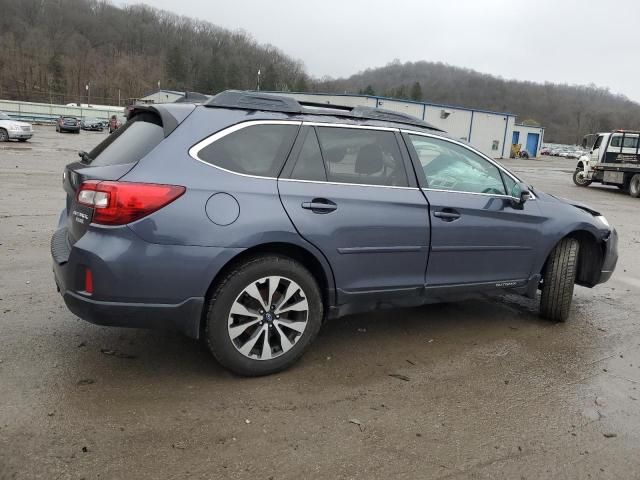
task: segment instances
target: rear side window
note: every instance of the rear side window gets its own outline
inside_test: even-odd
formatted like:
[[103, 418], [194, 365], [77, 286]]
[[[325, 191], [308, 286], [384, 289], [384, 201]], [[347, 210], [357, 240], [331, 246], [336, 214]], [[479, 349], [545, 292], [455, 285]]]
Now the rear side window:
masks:
[[246, 127], [231, 133], [210, 144], [198, 152], [198, 156], [201, 160], [216, 166], [238, 173], [258, 176], [277, 177], [290, 150], [300, 125], [274, 124], [260, 124]]
[[317, 131], [328, 180], [332, 182], [389, 186], [408, 186], [407, 176], [396, 138], [393, 132], [363, 129], [328, 127], [318, 127]]
[[153, 113], [145, 112], [135, 116], [122, 127], [118, 129], [92, 150], [89, 154], [91, 166], [98, 166], [117, 165], [136, 162], [144, 157], [164, 139], [164, 132], [160, 118]]
[[291, 177], [295, 179], [317, 181], [327, 181], [326, 174], [316, 133], [313, 128], [308, 130], [307, 135], [292, 173]]

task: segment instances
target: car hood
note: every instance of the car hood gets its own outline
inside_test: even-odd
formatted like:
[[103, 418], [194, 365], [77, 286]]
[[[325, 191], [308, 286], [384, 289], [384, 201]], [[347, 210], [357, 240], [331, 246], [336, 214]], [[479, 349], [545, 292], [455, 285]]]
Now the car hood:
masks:
[[583, 203], [561, 197], [546, 193], [538, 190], [534, 190], [535, 195], [536, 193], [537, 198], [544, 202], [559, 202], [564, 204], [573, 206], [574, 207], [587, 212], [594, 216], [601, 216], [601, 213], [597, 211], [589, 206]]

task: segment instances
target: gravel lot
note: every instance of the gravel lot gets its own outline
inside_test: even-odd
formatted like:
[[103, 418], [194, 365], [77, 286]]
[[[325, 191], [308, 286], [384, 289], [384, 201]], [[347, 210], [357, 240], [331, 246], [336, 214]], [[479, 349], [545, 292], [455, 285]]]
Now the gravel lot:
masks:
[[594, 289], [576, 288], [572, 318], [565, 324], [552, 324], [537, 318], [535, 302], [516, 297], [377, 312], [329, 322], [307, 355], [292, 369], [275, 376], [253, 379], [236, 378], [218, 366], [202, 344], [174, 334], [93, 326], [74, 317], [64, 306], [52, 280], [49, 241], [64, 201], [61, 180], [62, 166], [76, 159], [76, 150], [91, 149], [106, 133], [56, 134], [52, 128], [38, 127], [33, 141], [0, 145], [0, 479], [247, 478], [257, 479], [346, 478], [640, 478], [640, 257], [636, 252], [640, 242], [640, 201], [609, 187], [576, 188], [570, 180], [575, 161], [557, 159], [505, 161], [508, 166], [542, 190], [585, 202], [604, 213], [619, 231], [621, 255], [613, 280]]

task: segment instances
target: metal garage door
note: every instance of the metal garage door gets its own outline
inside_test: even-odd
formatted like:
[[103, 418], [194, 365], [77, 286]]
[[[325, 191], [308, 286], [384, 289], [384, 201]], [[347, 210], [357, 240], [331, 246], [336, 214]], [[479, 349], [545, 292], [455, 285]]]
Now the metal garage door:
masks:
[[537, 155], [539, 139], [539, 134], [535, 133], [528, 133], [527, 138], [527, 140], [526, 149], [530, 156], [534, 157]]

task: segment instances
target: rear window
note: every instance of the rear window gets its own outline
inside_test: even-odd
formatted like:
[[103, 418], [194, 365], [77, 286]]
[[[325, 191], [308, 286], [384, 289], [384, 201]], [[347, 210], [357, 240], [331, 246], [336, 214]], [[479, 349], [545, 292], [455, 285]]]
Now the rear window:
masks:
[[90, 165], [95, 166], [117, 165], [137, 162], [146, 155], [164, 139], [164, 132], [160, 118], [153, 113], [145, 112], [135, 116], [122, 127], [116, 130], [88, 154], [91, 159]]
[[277, 177], [290, 150], [300, 125], [278, 124], [262, 124], [246, 127], [231, 133], [210, 144], [198, 152], [198, 157], [203, 161], [222, 168], [238, 173], [257, 176]]
[[[623, 145], [623, 148], [636, 148], [637, 144], [638, 137], [631, 137], [625, 136]], [[622, 137], [621, 135], [619, 136], [614, 136], [611, 141], [610, 146], [615, 147], [621, 147]]]

